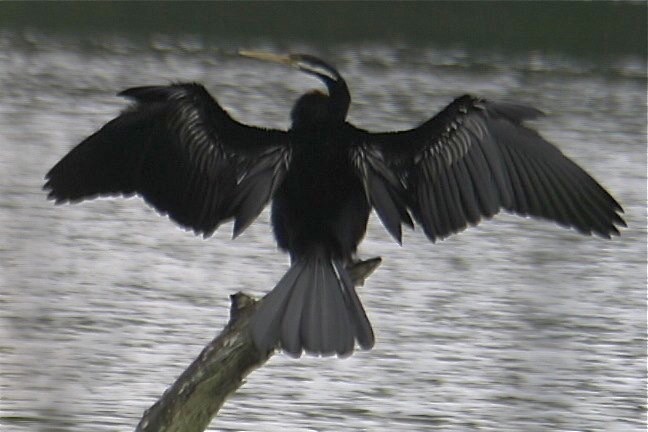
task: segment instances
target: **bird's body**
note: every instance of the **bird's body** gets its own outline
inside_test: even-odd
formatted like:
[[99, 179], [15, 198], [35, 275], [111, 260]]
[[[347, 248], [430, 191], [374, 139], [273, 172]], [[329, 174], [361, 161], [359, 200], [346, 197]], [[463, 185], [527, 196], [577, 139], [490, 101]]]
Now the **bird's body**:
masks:
[[367, 200], [361, 180], [354, 172], [352, 161], [348, 158], [349, 144], [343, 133], [348, 126], [343, 122], [333, 128], [309, 129], [291, 129], [291, 139], [295, 144], [292, 148], [291, 163], [282, 184], [278, 189], [273, 199], [272, 210], [272, 222], [279, 248], [298, 256], [315, 247], [323, 247], [335, 257], [344, 260], [350, 259], [364, 235], [371, 208]]
[[372, 134], [345, 121], [351, 99], [345, 82], [334, 68], [310, 55], [280, 56], [244, 53], [248, 56], [289, 64], [324, 81], [329, 94], [316, 91], [301, 96], [292, 111], [292, 127], [287, 131], [270, 130], [244, 125], [231, 118], [200, 84], [191, 84], [133, 88], [121, 93], [135, 100], [135, 105], [78, 145], [48, 173], [46, 187], [57, 202], [78, 201], [98, 196], [139, 194], [154, 207], [182, 225], [208, 237], [224, 221], [234, 219], [234, 235], [241, 233], [272, 200], [272, 223], [278, 247], [291, 255], [291, 268], [262, 302], [252, 321], [252, 334], [259, 349], [268, 350], [279, 344], [287, 353], [350, 354], [356, 341], [364, 349], [374, 346], [373, 332], [346, 268], [353, 262], [373, 208], [391, 235], [400, 243], [402, 224], [413, 227], [415, 221], [432, 241], [460, 231], [504, 209], [514, 213], [548, 219], [583, 233], [607, 237], [618, 233], [616, 226], [625, 226], [621, 207], [593, 178], [522, 122], [540, 115], [539, 111], [522, 105], [491, 102], [467, 95], [456, 99], [439, 114], [413, 130]]

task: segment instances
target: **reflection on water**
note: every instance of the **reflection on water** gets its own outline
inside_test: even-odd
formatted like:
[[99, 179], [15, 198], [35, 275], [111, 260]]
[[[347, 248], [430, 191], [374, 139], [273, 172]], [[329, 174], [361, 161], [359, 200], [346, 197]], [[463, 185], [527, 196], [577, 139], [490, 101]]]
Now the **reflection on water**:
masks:
[[[360, 292], [377, 334], [376, 348], [344, 360], [277, 356], [249, 377], [246, 385], [229, 400], [212, 427], [221, 430], [543, 430], [644, 430], [645, 410], [645, 64], [631, 59], [604, 69], [572, 60], [535, 55], [509, 58], [494, 52], [474, 57], [457, 50], [355, 44], [319, 52], [338, 65], [349, 83], [354, 99], [349, 117], [360, 126], [377, 131], [409, 127], [424, 120], [461, 92], [528, 102], [552, 114], [535, 125], [600, 180], [623, 203], [630, 228], [613, 241], [582, 237], [549, 224], [503, 215], [441, 243], [429, 244], [420, 232], [407, 232], [402, 248], [394, 244], [377, 221], [372, 222], [360, 254], [384, 256], [384, 263]], [[182, 231], [137, 200], [98, 200], [78, 206], [53, 207], [41, 191], [43, 173], [70, 148], [125, 106], [113, 93], [129, 86], [184, 80], [199, 80], [242, 122], [286, 128], [291, 101], [316, 82], [285, 69], [220, 54], [197, 39], [159, 36], [143, 44], [116, 37], [98, 38], [88, 45], [35, 35], [25, 38], [5, 33], [0, 40], [0, 234], [1, 288], [0, 331], [0, 423], [2, 430], [23, 431], [128, 430], [227, 320], [229, 294], [238, 290], [260, 293], [272, 287], [286, 269], [287, 259], [276, 252], [265, 213], [241, 238], [231, 242], [228, 225], [206, 242]]]

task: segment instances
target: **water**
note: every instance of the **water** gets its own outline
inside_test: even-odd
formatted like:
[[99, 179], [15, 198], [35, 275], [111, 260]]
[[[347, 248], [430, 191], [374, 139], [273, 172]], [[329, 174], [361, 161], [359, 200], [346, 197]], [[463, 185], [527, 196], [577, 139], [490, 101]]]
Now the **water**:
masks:
[[[645, 431], [646, 293], [646, 94], [645, 57], [624, 56], [607, 63], [539, 52], [513, 53], [360, 41], [329, 45], [298, 43], [276, 46], [269, 39], [250, 48], [315, 51], [337, 65], [349, 83], [354, 100], [349, 118], [359, 126], [378, 131], [411, 127], [426, 119], [462, 92], [528, 102], [551, 114], [533, 124], [605, 185], [624, 206], [629, 228], [613, 241], [581, 236], [548, 223], [503, 215], [442, 242], [431, 245], [420, 232], [406, 232], [402, 248], [394, 244], [374, 216], [360, 251], [362, 256], [383, 255], [384, 263], [359, 292], [377, 334], [376, 348], [343, 360], [306, 357], [296, 361], [280, 354], [249, 376], [244, 387], [229, 399], [211, 430], [348, 430]], [[149, 37], [108, 34], [77, 39], [33, 30], [0, 33], [0, 263], [0, 430], [45, 431], [128, 430], [228, 320], [228, 295], [239, 290], [259, 294], [272, 287], [287, 268], [287, 258], [276, 251], [266, 213], [236, 241], [230, 241], [230, 224], [205, 241], [177, 228], [138, 200], [99, 200], [75, 206], [52, 206], [41, 190], [43, 174], [73, 145], [113, 117], [125, 104], [112, 94], [129, 86], [195, 80], [203, 83], [239, 121], [286, 129], [291, 102], [317, 82], [294, 71], [222, 54], [214, 43], [193, 34], [153, 34]]]

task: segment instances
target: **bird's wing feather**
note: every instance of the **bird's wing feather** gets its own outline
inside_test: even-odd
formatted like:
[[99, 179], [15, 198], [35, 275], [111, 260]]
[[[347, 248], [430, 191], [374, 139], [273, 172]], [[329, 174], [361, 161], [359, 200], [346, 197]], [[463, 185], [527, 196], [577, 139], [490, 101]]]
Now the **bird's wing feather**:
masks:
[[133, 105], [73, 149], [48, 172], [45, 187], [49, 192], [49, 197], [59, 202], [74, 202], [102, 196], [138, 194], [159, 211], [183, 226], [208, 237], [224, 220], [235, 219], [234, 236], [238, 235], [254, 220], [269, 200], [284, 177], [290, 157], [290, 147], [286, 132], [258, 128], [244, 125], [231, 118], [200, 84], [176, 84], [168, 86], [155, 86], [131, 88], [119, 94], [135, 101]]
[[[545, 218], [587, 234], [593, 233], [606, 237], [619, 233], [617, 226], [624, 226], [621, 207], [607, 191], [582, 169], [536, 132], [521, 123], [542, 115], [540, 111], [522, 105], [491, 102], [466, 95], [456, 99], [436, 116], [418, 127], [411, 130], [387, 133], [371, 133], [358, 130], [356, 140], [364, 145], [356, 152], [364, 157], [358, 173], [367, 183], [375, 172], [390, 171], [392, 176], [382, 175], [383, 181], [391, 185], [397, 183], [390, 178], [396, 178], [405, 192], [405, 206], [432, 241], [446, 237], [495, 214], [501, 209], [521, 215]], [[395, 227], [396, 213], [392, 209], [387, 218], [382, 218], [391, 234], [400, 233], [400, 227]]]
[[353, 145], [349, 147], [350, 157], [360, 178], [363, 182], [368, 201], [377, 213], [387, 230], [400, 245], [402, 241], [402, 233], [401, 224], [404, 223], [413, 228], [413, 222], [407, 208], [407, 197], [406, 186], [399, 174], [389, 166], [389, 162], [379, 148], [373, 145], [371, 140], [364, 134], [359, 134]]

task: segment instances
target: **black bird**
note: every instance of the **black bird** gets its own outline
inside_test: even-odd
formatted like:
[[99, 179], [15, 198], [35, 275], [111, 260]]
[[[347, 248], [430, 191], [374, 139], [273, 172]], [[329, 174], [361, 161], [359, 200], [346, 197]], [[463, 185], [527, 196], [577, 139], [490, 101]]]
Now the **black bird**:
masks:
[[139, 196], [182, 226], [208, 237], [225, 221], [234, 220], [233, 236], [239, 235], [272, 199], [272, 224], [279, 248], [290, 253], [292, 265], [273, 290], [264, 298], [252, 321], [252, 334], [258, 349], [270, 350], [279, 344], [287, 353], [298, 356], [304, 351], [322, 355], [351, 354], [356, 341], [363, 350], [374, 346], [373, 331], [346, 268], [356, 260], [356, 250], [365, 233], [369, 213], [374, 208], [388, 232], [400, 243], [402, 223], [412, 228], [415, 221], [432, 241], [447, 237], [496, 214], [501, 209], [517, 214], [551, 220], [584, 234], [595, 234], [608, 238], [619, 233], [617, 226], [625, 226], [620, 205], [586, 172], [522, 122], [542, 115], [538, 110], [520, 104], [499, 103], [467, 95], [455, 99], [437, 115], [412, 130], [378, 133], [365, 131], [345, 121], [351, 100], [345, 81], [333, 67], [318, 58], [306, 54], [282, 55], [241, 51], [244, 56], [287, 64], [322, 80], [328, 93], [316, 90], [300, 96], [291, 112], [292, 126], [287, 132], [244, 125], [232, 118], [200, 84], [189, 83], [131, 88], [120, 93], [135, 103], [73, 149], [48, 172], [45, 187], [56, 202], [76, 202], [101, 196]]

